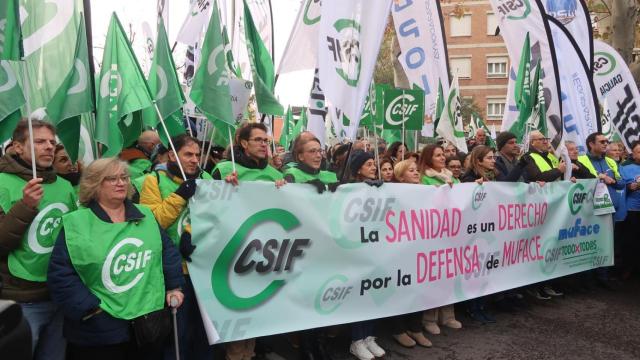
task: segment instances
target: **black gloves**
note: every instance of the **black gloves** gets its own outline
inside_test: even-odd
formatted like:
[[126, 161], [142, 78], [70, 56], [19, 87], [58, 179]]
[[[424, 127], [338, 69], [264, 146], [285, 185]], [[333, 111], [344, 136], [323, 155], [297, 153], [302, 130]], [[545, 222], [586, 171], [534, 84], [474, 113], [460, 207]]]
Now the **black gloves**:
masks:
[[189, 262], [193, 261], [190, 259], [190, 255], [195, 251], [196, 246], [192, 244], [191, 239], [191, 234], [187, 231], [183, 232], [180, 239], [179, 248], [180, 253], [185, 260]]
[[383, 185], [383, 181], [381, 180], [366, 180], [364, 181], [367, 185], [372, 186], [379, 187]]
[[176, 194], [180, 196], [184, 199], [188, 201], [195, 193], [196, 189], [196, 179], [188, 179], [181, 184], [175, 192]]
[[327, 188], [330, 192], [334, 193], [341, 184], [338, 182], [333, 183], [327, 184]]
[[314, 186], [320, 195], [321, 194], [326, 190], [325, 184], [321, 181], [318, 179], [314, 179], [306, 182], [306, 184], [309, 184]]

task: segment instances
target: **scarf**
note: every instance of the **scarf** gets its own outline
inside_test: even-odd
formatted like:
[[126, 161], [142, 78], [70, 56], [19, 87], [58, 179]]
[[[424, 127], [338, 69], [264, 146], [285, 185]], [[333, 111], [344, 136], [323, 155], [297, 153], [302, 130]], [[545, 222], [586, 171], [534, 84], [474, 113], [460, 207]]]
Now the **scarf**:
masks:
[[426, 176], [438, 179], [444, 182], [444, 183], [453, 182], [453, 176], [452, 172], [448, 169], [447, 168], [443, 168], [440, 172], [438, 172], [431, 168], [427, 168], [425, 171]]

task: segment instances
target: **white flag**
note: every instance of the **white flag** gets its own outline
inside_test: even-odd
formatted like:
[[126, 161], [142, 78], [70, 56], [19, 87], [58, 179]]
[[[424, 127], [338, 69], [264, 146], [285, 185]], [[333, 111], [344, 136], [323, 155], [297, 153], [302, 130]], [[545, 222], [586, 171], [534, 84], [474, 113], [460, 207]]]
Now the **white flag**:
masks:
[[632, 75], [626, 63], [615, 49], [600, 41], [594, 39], [594, 69], [593, 78], [598, 98], [601, 103], [605, 104], [610, 114], [609, 121], [615, 132], [619, 134], [628, 151], [631, 151], [630, 144], [640, 139], [640, 93]]
[[313, 69], [317, 66], [318, 48], [318, 28], [320, 20], [320, 0], [303, 0], [303, 3], [298, 13], [297, 18], [280, 61], [277, 73], [282, 74], [296, 71]]
[[192, 3], [190, 10], [181, 27], [176, 39], [177, 41], [187, 45], [192, 46], [198, 41], [202, 33], [203, 27], [208, 23], [210, 14], [211, 6], [214, 6], [211, 0], [199, 0]]
[[589, 66], [583, 58], [581, 52], [572, 43], [568, 34], [555, 19], [549, 19], [548, 21], [553, 38], [555, 55], [557, 59], [561, 59], [558, 64], [562, 101], [561, 101], [564, 131], [563, 139], [575, 142], [578, 146], [579, 151], [582, 155], [587, 152], [586, 139], [589, 134], [598, 131], [598, 115], [597, 100], [589, 70]]
[[308, 104], [308, 115], [307, 130], [314, 134], [320, 141], [322, 146], [324, 146], [326, 137], [326, 131], [325, 120], [327, 113], [327, 109], [325, 103], [325, 98], [321, 88], [320, 87], [318, 71], [316, 70]]
[[447, 63], [445, 38], [442, 29], [442, 20], [440, 16], [439, 1], [429, 0], [418, 0], [414, 1], [395, 1], [391, 8], [396, 32], [401, 53], [398, 59], [402, 66], [412, 87], [417, 86], [424, 90], [425, 96], [425, 104], [424, 109], [426, 115], [434, 115], [438, 89], [438, 81], [441, 81], [444, 94], [448, 93], [449, 87], [449, 75]]
[[318, 53], [320, 82], [324, 91], [326, 99], [331, 108], [341, 109], [349, 120], [342, 121], [346, 132], [345, 136], [351, 139], [355, 138], [358, 125], [365, 100], [373, 74], [378, 53], [384, 32], [392, 0], [354, 0], [346, 2], [342, 0], [323, 0], [322, 4], [319, 34], [319, 44]]
[[448, 95], [445, 99], [445, 107], [437, 127], [436, 132], [446, 140], [454, 144], [460, 151], [467, 152], [467, 148], [461, 112], [461, 100], [459, 90], [458, 74], [456, 73], [452, 82]]
[[567, 29], [571, 36], [575, 39], [576, 43], [581, 45], [579, 49], [590, 68], [593, 57], [593, 45], [592, 26], [589, 12], [584, 0], [546, 0], [542, 2], [547, 15], [552, 17], [559, 21], [563, 27]]

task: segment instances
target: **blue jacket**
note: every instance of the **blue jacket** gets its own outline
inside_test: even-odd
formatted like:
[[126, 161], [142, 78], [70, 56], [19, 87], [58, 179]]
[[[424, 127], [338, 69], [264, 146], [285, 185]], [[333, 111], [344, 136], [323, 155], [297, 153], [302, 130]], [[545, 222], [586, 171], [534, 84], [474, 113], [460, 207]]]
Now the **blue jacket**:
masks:
[[[61, 307], [65, 316], [63, 331], [66, 338], [69, 342], [79, 345], [90, 346], [116, 344], [130, 341], [130, 321], [115, 318], [103, 311], [85, 320], [81, 320], [99, 307], [100, 301], [81, 280], [71, 262], [65, 239], [64, 230], [62, 230], [58, 237], [51, 256], [48, 273], [48, 286], [53, 301]], [[182, 274], [181, 257], [178, 251], [164, 231], [160, 229], [163, 247], [162, 258], [165, 287], [168, 290], [184, 287], [184, 278]], [[132, 221], [139, 220], [145, 216], [128, 199], [125, 203], [125, 221]], [[112, 221], [102, 208], [95, 201], [88, 206], [97, 217], [106, 222]]]

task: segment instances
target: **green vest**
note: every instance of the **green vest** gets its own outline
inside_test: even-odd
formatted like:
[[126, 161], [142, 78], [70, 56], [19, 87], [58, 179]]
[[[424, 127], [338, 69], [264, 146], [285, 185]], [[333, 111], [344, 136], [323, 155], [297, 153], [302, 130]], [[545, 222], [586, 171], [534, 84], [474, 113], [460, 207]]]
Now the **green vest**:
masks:
[[[542, 172], [548, 171], [553, 169], [553, 168], [544, 158], [544, 157], [537, 153], [531, 153], [529, 154], [534, 161], [539, 170]], [[554, 156], [549, 153], [547, 155], [547, 159], [553, 164], [554, 164], [554, 160], [555, 156]], [[557, 164], [557, 160], [558, 161], [556, 157], [556, 162]]]
[[[446, 184], [442, 179], [434, 177], [423, 175], [421, 178], [421, 183], [425, 185], [442, 185]], [[461, 182], [457, 179], [452, 177], [452, 183], [457, 184]]]
[[289, 175], [293, 177], [295, 183], [304, 183], [313, 180], [319, 180], [325, 184], [329, 184], [338, 182], [336, 174], [332, 172], [328, 171], [321, 170], [318, 174], [311, 174], [307, 173], [296, 167], [290, 167], [285, 170], [284, 175]]
[[[176, 246], [179, 246], [181, 236], [186, 225], [190, 224], [189, 209], [187, 205], [182, 211], [177, 220], [173, 222], [171, 226], [165, 230]], [[165, 171], [158, 171], [154, 173], [158, 180], [158, 184], [162, 199], [165, 199], [177, 190], [180, 184], [175, 182]], [[203, 171], [201, 174], [200, 179], [212, 179], [209, 174]], [[146, 176], [155, 176], [153, 174]]]
[[[263, 169], [251, 169], [236, 163], [236, 170], [238, 174], [238, 179], [242, 181], [274, 181], [283, 179], [283, 174], [269, 164]], [[225, 161], [217, 164], [215, 169], [217, 169], [220, 173], [222, 181], [233, 172], [233, 163], [230, 161]]]
[[134, 205], [146, 216], [140, 221], [127, 221], [119, 223], [102, 222], [89, 208], [82, 208], [63, 217], [63, 223], [67, 248], [73, 266], [82, 281], [97, 298], [101, 299], [100, 308], [114, 317], [128, 320], [163, 308], [165, 295], [162, 256], [163, 247], [159, 228], [150, 210], [142, 206]]
[[[577, 161], [583, 165], [588, 169], [590, 173], [596, 177], [598, 177], [598, 173], [591, 161], [587, 155], [580, 155], [577, 160]], [[608, 165], [613, 172], [616, 180], [619, 180], [621, 177], [618, 170], [618, 166], [616, 162], [611, 158], [605, 156], [605, 160]]]
[[[48, 184], [42, 184], [44, 195], [38, 206], [39, 212], [30, 225], [23, 237], [20, 246], [9, 253], [8, 260], [9, 271], [13, 276], [30, 281], [45, 282], [52, 249], [60, 229], [60, 223], [63, 214], [76, 209], [76, 196], [72, 186], [67, 180], [57, 177], [55, 182]], [[23, 194], [22, 190], [28, 182], [14, 174], [0, 173], [0, 206], [6, 214], [16, 202], [21, 201]]]
[[129, 170], [131, 179], [136, 179], [145, 174], [151, 172], [153, 164], [150, 160], [143, 158], [138, 158], [140, 159], [135, 159], [129, 162]]

